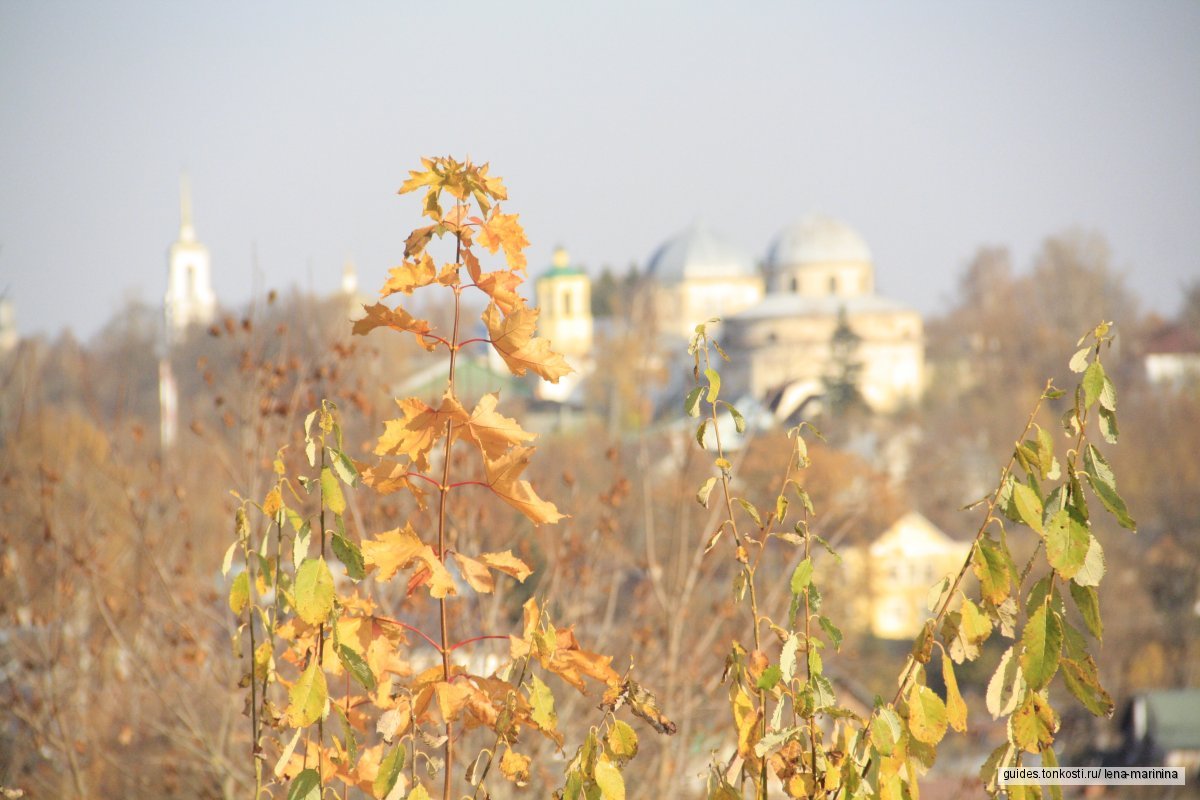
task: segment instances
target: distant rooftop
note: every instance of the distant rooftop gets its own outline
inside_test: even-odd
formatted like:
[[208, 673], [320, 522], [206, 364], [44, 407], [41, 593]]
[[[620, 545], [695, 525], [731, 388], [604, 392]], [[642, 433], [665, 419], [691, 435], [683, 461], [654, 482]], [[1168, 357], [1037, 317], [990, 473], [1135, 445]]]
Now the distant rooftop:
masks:
[[767, 263], [770, 268], [788, 267], [809, 264], [836, 262], [872, 262], [872, 255], [864, 239], [849, 225], [839, 220], [820, 215], [812, 215], [804, 218], [783, 230], [772, 243], [767, 256]]
[[650, 258], [647, 269], [647, 275], [663, 284], [674, 284], [688, 279], [752, 277], [756, 274], [754, 263], [750, 256], [715, 233], [705, 224], [697, 223], [669, 239], [658, 248]]

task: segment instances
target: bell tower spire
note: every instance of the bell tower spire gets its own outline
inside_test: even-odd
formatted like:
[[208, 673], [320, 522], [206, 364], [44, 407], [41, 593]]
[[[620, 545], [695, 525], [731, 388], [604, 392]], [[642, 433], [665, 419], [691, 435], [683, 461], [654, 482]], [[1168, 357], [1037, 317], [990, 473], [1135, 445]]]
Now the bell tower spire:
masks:
[[190, 185], [190, 181], [187, 173], [182, 173], [180, 179], [180, 218], [181, 222], [179, 238], [180, 242], [195, 242], [195, 232], [192, 219], [192, 207]]
[[164, 299], [164, 311], [168, 346], [182, 338], [190, 325], [209, 325], [216, 314], [216, 299], [212, 288], [209, 252], [196, 238], [192, 217], [190, 183], [186, 174], [180, 178], [180, 228], [178, 240], [171, 245], [168, 258], [167, 288]]

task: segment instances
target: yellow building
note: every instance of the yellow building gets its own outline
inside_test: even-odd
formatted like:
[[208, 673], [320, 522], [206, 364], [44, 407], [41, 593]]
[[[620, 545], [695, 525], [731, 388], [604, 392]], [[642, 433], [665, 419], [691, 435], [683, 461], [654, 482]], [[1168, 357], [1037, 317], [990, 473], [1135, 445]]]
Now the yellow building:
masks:
[[842, 554], [847, 586], [851, 594], [849, 619], [859, 620], [874, 636], [886, 639], [911, 639], [917, 635], [931, 614], [928, 607], [929, 590], [944, 577], [960, 569], [970, 549], [970, 543], [952, 539], [919, 513], [910, 511], [894, 523], [869, 545], [846, 549]]
[[770, 291], [763, 300], [729, 317], [723, 325], [725, 346], [733, 362], [727, 368], [729, 384], [757, 398], [787, 398], [791, 407], [772, 406], [777, 417], [786, 418], [805, 401], [823, 391], [822, 379], [834, 369], [831, 341], [842, 314], [859, 343], [853, 356], [860, 368], [858, 389], [865, 403], [877, 412], [890, 412], [918, 399], [924, 387], [924, 339], [922, 318], [916, 311], [876, 293], [872, 254], [860, 235], [843, 222], [825, 217], [810, 217], [784, 230], [771, 245], [764, 269]]
[[538, 335], [549, 340], [554, 350], [564, 356], [575, 372], [562, 378], [555, 384], [544, 381], [538, 383], [536, 393], [542, 399], [564, 402], [574, 393], [584, 375], [591, 371], [594, 323], [591, 312], [591, 280], [585, 271], [571, 264], [567, 251], [560, 247], [554, 251], [551, 268], [536, 279], [537, 305], [539, 309]]
[[669, 239], [657, 249], [648, 262], [646, 276], [652, 282], [655, 316], [659, 332], [685, 341], [691, 337], [696, 325], [715, 317], [726, 318], [759, 302], [763, 296], [763, 280], [750, 257], [720, 237], [705, 225], [697, 224]]

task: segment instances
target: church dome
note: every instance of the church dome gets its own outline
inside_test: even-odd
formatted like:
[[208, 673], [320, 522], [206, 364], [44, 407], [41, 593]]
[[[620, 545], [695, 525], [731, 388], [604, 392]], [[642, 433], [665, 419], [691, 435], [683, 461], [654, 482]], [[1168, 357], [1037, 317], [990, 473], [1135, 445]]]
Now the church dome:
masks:
[[839, 262], [871, 262], [872, 257], [866, 242], [854, 229], [842, 221], [823, 216], [809, 216], [784, 229], [772, 243], [767, 256], [768, 267], [773, 270], [800, 265]]
[[750, 277], [755, 275], [755, 268], [751, 257], [713, 232], [704, 224], [695, 224], [662, 244], [652, 255], [647, 265], [647, 275], [662, 284], [672, 284], [691, 279], [710, 279]]

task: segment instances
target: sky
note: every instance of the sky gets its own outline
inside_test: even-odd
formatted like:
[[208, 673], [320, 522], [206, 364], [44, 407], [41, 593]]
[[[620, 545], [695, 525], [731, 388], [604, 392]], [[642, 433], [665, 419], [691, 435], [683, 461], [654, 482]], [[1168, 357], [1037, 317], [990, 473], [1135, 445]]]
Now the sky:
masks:
[[932, 315], [947, 306], [965, 264], [982, 245], [1007, 245], [1024, 271], [1046, 237], [1079, 227], [1107, 237], [1115, 265], [1149, 308], [1168, 315], [1179, 308], [1182, 285], [1200, 277], [1200, 5], [1190, 0], [950, 2], [460, 2], [76, 2], [0, 0], [0, 291], [13, 301], [21, 334], [92, 336], [131, 300], [161, 305], [169, 246], [179, 233], [179, 175], [190, 174], [197, 238], [211, 249], [215, 293], [230, 308], [269, 288], [334, 291], [347, 258], [356, 263], [363, 289], [373, 289], [399, 261], [407, 232], [419, 224], [419, 200], [395, 192], [422, 155], [446, 154], [489, 162], [510, 188], [506, 211], [519, 213], [529, 235], [531, 272], [547, 265], [557, 244], [590, 269], [643, 264], [662, 241], [699, 219], [758, 259], [781, 229], [810, 213], [832, 214], [859, 230], [875, 257], [877, 290]]

